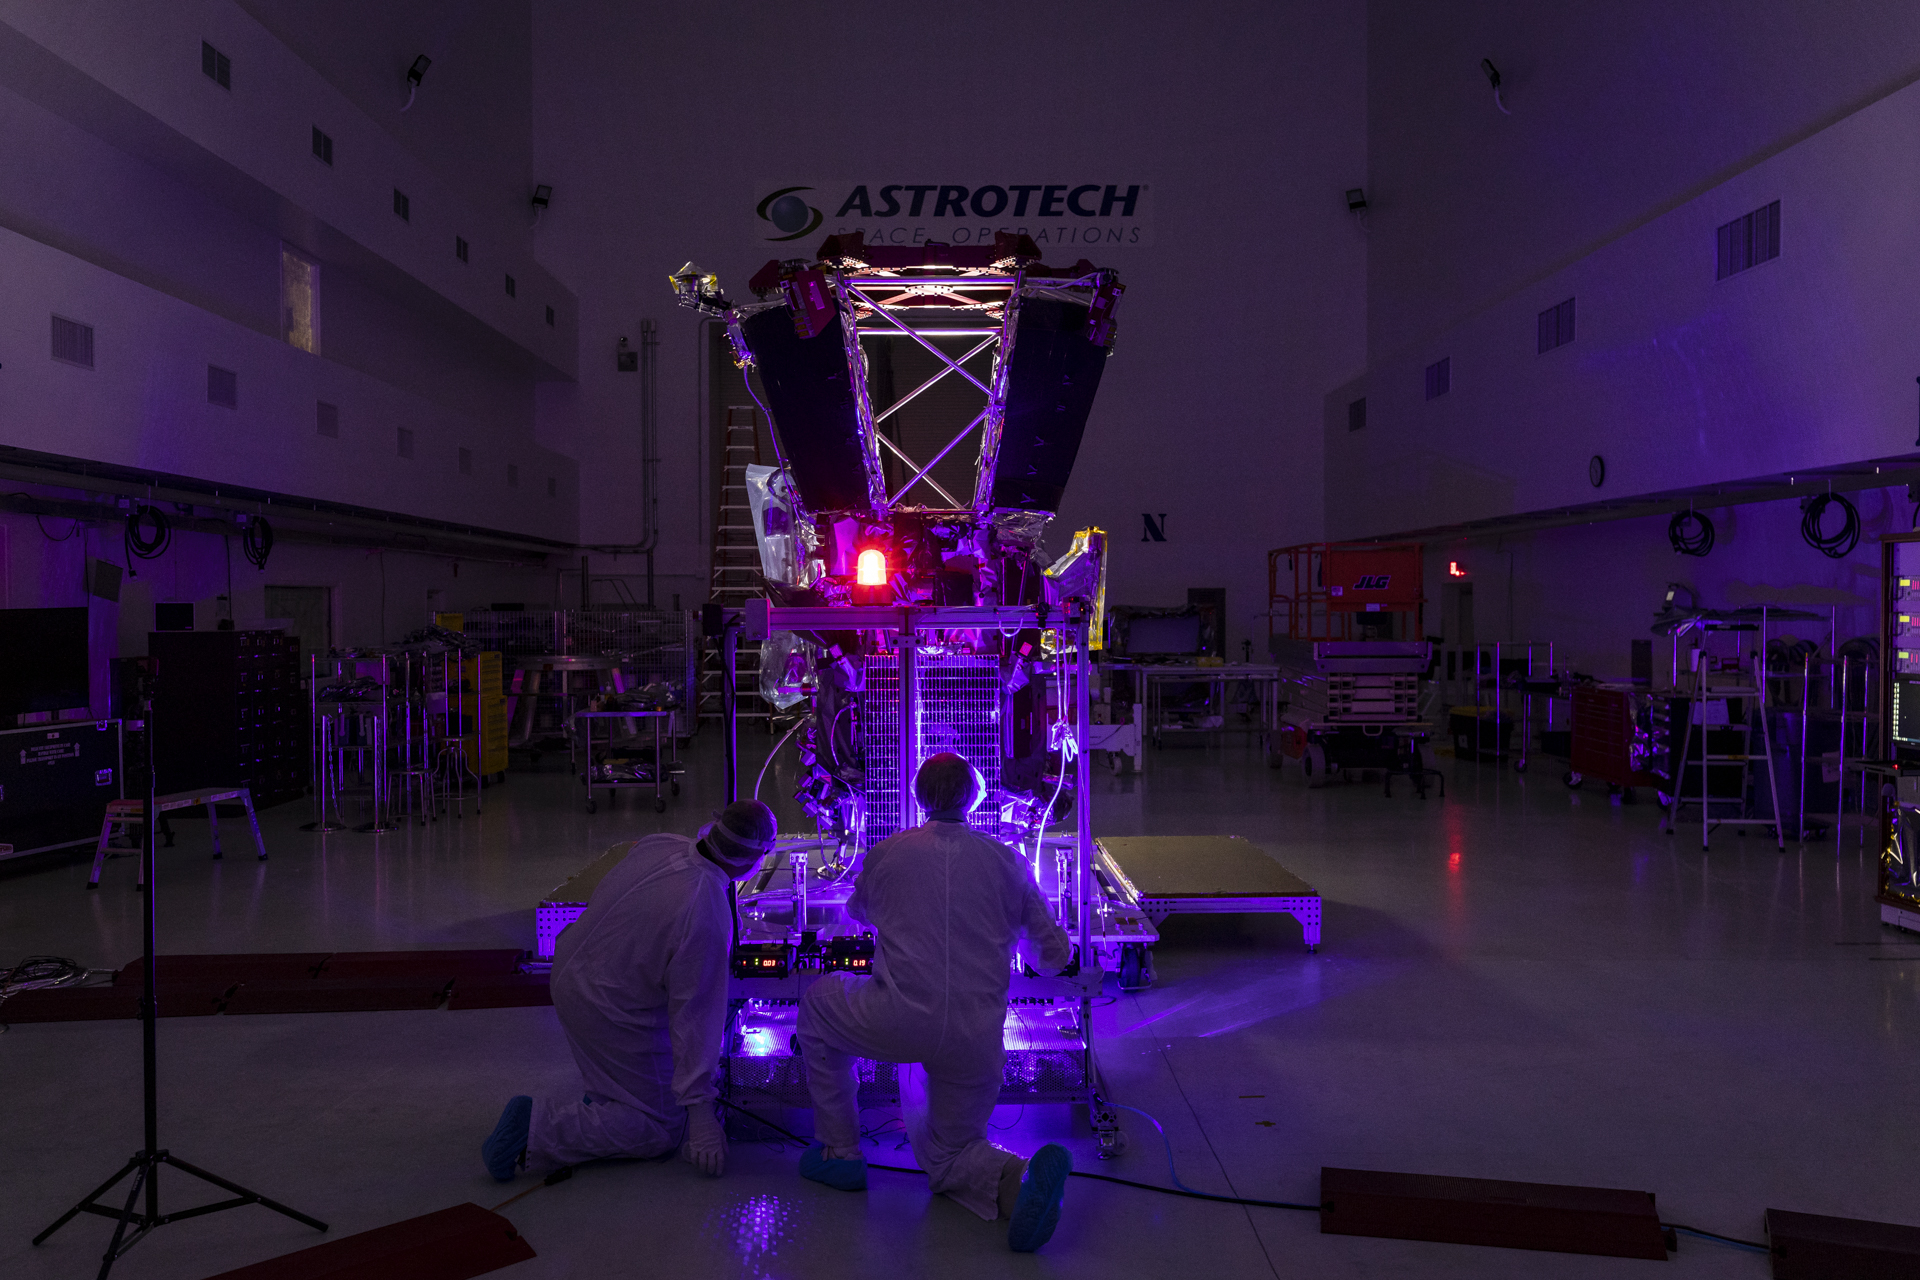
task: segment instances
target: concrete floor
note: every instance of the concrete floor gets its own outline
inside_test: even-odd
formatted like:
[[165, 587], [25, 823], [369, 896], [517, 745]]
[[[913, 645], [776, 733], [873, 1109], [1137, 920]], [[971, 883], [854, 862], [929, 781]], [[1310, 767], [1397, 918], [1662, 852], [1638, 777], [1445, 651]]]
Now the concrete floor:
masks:
[[[1756, 1238], [1765, 1207], [1920, 1223], [1910, 1172], [1920, 1104], [1909, 1085], [1920, 1045], [1920, 938], [1881, 930], [1871, 901], [1873, 860], [1851, 843], [1777, 851], [1763, 838], [1662, 836], [1654, 809], [1563, 789], [1556, 770], [1527, 776], [1449, 760], [1446, 801], [1356, 785], [1311, 792], [1238, 746], [1155, 751], [1143, 777], [1097, 775], [1096, 833], [1238, 833], [1258, 843], [1325, 894], [1324, 946], [1308, 956], [1289, 917], [1174, 918], [1157, 953], [1158, 985], [1098, 1010], [1102, 1063], [1115, 1097], [1160, 1119], [1188, 1185], [1238, 1196], [1315, 1201], [1321, 1165], [1652, 1189], [1667, 1220]], [[1308, 1213], [1217, 1205], [1075, 1180], [1059, 1234], [1039, 1256], [1007, 1254], [1003, 1231], [927, 1194], [917, 1177], [877, 1172], [867, 1196], [842, 1195], [798, 1179], [793, 1149], [736, 1141], [724, 1179], [706, 1180], [678, 1162], [592, 1166], [506, 1210], [540, 1256], [500, 1276], [1171, 1275], [1593, 1277], [1633, 1274], [1643, 1262], [1320, 1235]], [[329, 1239], [468, 1200], [492, 1207], [529, 1183], [501, 1189], [481, 1171], [476, 1149], [509, 1094], [573, 1088], [573, 1069], [551, 1009], [171, 1019], [162, 1023], [162, 1142], [184, 1157], [332, 1222]], [[516, 773], [482, 814], [381, 836], [301, 834], [298, 805], [265, 815], [271, 861], [205, 859], [205, 828], [188, 824], [162, 865], [161, 948], [169, 952], [530, 946], [533, 902], [612, 841], [660, 829], [691, 831], [718, 802], [717, 734], [694, 748], [686, 796], [661, 817], [634, 795], [585, 815], [566, 776]], [[0, 1037], [0, 1274], [20, 1278], [90, 1275], [110, 1230], [104, 1219], [78, 1220], [40, 1249], [27, 1240], [139, 1145], [139, 1032], [132, 1022], [18, 1026]], [[131, 862], [112, 862], [100, 892], [86, 893], [84, 859], [0, 866], [0, 963], [41, 952], [117, 967], [141, 949]], [[115, 1270], [126, 1277], [199, 1277], [308, 1246], [322, 1236], [251, 1207], [161, 1229]], [[1130, 1116], [1131, 1151], [1104, 1166], [1063, 1107], [998, 1115], [1016, 1150], [1064, 1139], [1087, 1169], [1165, 1185], [1167, 1160], [1149, 1124]], [[1688, 1239], [1668, 1265], [1695, 1276], [1765, 1277], [1763, 1257]], [[877, 1160], [910, 1163], [894, 1124], [873, 1149]], [[198, 1202], [199, 1190], [174, 1181], [169, 1206]], [[749, 781], [766, 740], [744, 738]]]

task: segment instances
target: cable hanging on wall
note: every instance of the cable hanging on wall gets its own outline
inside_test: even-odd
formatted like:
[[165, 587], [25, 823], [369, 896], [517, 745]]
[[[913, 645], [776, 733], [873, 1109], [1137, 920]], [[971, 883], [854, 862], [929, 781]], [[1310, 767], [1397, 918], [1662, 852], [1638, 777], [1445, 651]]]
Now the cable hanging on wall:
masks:
[[274, 542], [272, 526], [264, 519], [256, 516], [246, 521], [242, 529], [243, 555], [258, 569], [264, 570]]
[[[1858, 510], [1844, 496], [1828, 493], [1807, 499], [1803, 505], [1801, 528], [1803, 539], [1811, 546], [1832, 559], [1843, 559], [1854, 550], [1860, 540], [1861, 528]], [[1840, 508], [1843, 517], [1840, 529], [1831, 536], [1822, 532], [1823, 517], [1829, 506], [1836, 504]]]
[[1675, 553], [1695, 557], [1704, 557], [1709, 554], [1715, 543], [1716, 534], [1714, 525], [1708, 517], [1691, 509], [1685, 512], [1676, 513], [1670, 520], [1668, 531], [1670, 543]]
[[171, 534], [170, 522], [162, 511], [149, 506], [135, 509], [127, 516], [124, 537], [125, 548], [131, 557], [149, 560], [164, 554], [170, 544]]

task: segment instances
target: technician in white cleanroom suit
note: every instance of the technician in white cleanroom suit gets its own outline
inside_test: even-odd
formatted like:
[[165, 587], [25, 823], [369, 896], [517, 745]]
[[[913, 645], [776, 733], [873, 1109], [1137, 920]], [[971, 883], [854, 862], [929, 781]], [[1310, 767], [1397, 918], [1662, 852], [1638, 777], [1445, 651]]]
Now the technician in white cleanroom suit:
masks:
[[981, 799], [981, 781], [961, 756], [945, 752], [927, 759], [915, 777], [915, 795], [930, 820], [877, 844], [867, 854], [846, 910], [875, 929], [876, 947], [872, 977], [827, 973], [806, 990], [798, 1016], [797, 1038], [808, 1076], [818, 1143], [801, 1157], [802, 1175], [847, 1191], [865, 1188], [866, 1163], [861, 1153], [853, 1059], [861, 1057], [904, 1064], [901, 1071], [902, 1109], [913, 1152], [935, 1192], [943, 1192], [984, 1219], [1010, 1218], [1009, 1246], [1029, 1252], [1051, 1236], [1071, 1161], [1064, 1148], [1048, 1145], [1029, 1162], [988, 1141], [988, 1122], [1000, 1091], [1004, 1066], [1003, 1031], [1014, 945], [1023, 939], [1035, 969], [1056, 974], [1073, 959], [1069, 938], [1055, 923], [1026, 863], [1005, 846], [966, 827], [965, 816]]
[[512, 1098], [482, 1150], [488, 1169], [500, 1181], [510, 1180], [520, 1168], [541, 1172], [598, 1158], [660, 1156], [680, 1145], [682, 1156], [709, 1175], [723, 1172], [726, 1142], [715, 1108], [714, 1076], [724, 1033], [733, 924], [727, 881], [742, 879], [775, 844], [777, 824], [771, 809], [755, 800], [729, 804], [695, 839], [660, 833], [639, 840], [593, 891], [587, 909], [557, 939], [551, 982], [552, 1000], [584, 1082], [584, 1093], [562, 1098]]

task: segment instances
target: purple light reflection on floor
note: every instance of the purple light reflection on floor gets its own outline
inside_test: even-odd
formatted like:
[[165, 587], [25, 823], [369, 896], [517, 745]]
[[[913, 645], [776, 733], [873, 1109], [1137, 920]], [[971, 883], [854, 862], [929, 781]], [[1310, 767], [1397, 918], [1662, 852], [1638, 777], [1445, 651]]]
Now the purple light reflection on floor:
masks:
[[769, 1269], [781, 1246], [792, 1237], [797, 1218], [796, 1207], [773, 1194], [758, 1194], [717, 1210], [708, 1219], [709, 1234], [719, 1236], [739, 1259], [741, 1276], [755, 1278], [771, 1276]]

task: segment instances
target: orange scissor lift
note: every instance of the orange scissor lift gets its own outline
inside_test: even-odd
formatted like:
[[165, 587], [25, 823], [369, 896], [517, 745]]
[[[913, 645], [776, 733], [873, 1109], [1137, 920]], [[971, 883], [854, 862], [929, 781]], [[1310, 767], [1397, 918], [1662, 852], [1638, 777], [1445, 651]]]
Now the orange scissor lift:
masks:
[[1367, 770], [1381, 773], [1389, 796], [1394, 775], [1406, 775], [1423, 798], [1429, 778], [1445, 781], [1433, 766], [1427, 743], [1429, 728], [1420, 715], [1420, 688], [1431, 663], [1431, 646], [1422, 633], [1424, 599], [1422, 547], [1418, 544], [1324, 543], [1279, 548], [1269, 553], [1269, 649], [1284, 678], [1286, 704], [1269, 763], [1299, 770], [1311, 787]]

